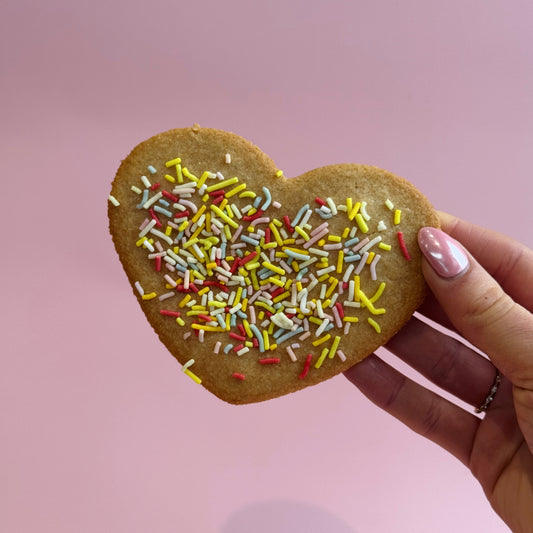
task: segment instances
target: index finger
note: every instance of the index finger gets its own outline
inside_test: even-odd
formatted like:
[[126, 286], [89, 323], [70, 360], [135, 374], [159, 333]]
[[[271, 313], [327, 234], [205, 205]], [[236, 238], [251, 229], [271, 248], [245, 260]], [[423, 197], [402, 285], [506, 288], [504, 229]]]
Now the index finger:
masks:
[[446, 213], [439, 211], [439, 216], [443, 230], [462, 244], [500, 285], [507, 294], [516, 302], [533, 312], [533, 262], [533, 251], [517, 241], [497, 232], [472, 224]]

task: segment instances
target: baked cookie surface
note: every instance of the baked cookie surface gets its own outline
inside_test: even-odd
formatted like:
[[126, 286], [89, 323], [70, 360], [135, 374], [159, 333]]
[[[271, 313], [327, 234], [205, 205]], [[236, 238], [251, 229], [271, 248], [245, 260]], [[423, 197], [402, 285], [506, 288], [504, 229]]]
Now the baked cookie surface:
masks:
[[353, 164], [330, 165], [287, 180], [271, 159], [252, 143], [230, 132], [195, 127], [167, 131], [138, 144], [121, 164], [112, 185], [108, 211], [110, 230], [118, 255], [143, 312], [165, 346], [180, 363], [185, 373], [224, 401], [241, 404], [267, 400], [324, 381], [354, 365], [392, 337], [404, 325], [425, 297], [425, 285], [420, 266], [421, 257], [416, 238], [419, 227], [438, 226], [438, 217], [427, 199], [405, 180], [376, 167]]

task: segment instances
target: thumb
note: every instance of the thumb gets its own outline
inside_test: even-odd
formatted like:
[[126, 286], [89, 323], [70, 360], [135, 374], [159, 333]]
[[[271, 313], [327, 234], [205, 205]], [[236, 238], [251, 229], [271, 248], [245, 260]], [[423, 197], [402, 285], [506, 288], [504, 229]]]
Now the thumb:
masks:
[[[427, 282], [446, 314], [463, 337], [486, 353], [496, 367], [516, 386], [529, 392], [533, 391], [533, 315], [513, 300], [460, 243], [442, 231], [434, 228], [421, 228], [418, 237], [419, 245], [427, 261], [423, 261], [423, 271]], [[498, 253], [498, 243], [494, 241], [494, 253]], [[531, 290], [528, 286], [524, 290]]]

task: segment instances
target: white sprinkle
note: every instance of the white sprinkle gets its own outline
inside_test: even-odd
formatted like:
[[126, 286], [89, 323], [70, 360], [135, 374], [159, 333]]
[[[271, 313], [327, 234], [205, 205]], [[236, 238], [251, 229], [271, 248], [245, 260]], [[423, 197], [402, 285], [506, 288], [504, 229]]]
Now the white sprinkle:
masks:
[[183, 336], [183, 339], [186, 340], [191, 336], [192, 332], [188, 331], [190, 332], [186, 332]]
[[142, 177], [141, 175], [141, 180], [143, 184], [144, 184], [146, 188], [150, 188], [151, 187], [151, 183], [147, 177], [143, 175]]
[[281, 208], [282, 205], [277, 201], [274, 201], [272, 204], [273, 207], [277, 209]]
[[311, 337], [311, 332], [309, 331], [307, 331], [300, 336], [299, 335], [299, 340], [303, 341], [309, 337], [310, 335]]
[[157, 172], [155, 168], [151, 165], [150, 164], [147, 168], [148, 170], [151, 174], [155, 174]]
[[338, 355], [342, 362], [344, 362], [346, 361], [346, 357], [344, 353], [341, 350], [337, 350], [336, 354]]
[[189, 289], [190, 281], [190, 271], [187, 269], [184, 274], [184, 279], [183, 283], [184, 289]]
[[318, 317], [322, 319], [325, 317], [324, 312], [322, 306], [322, 302], [319, 298], [316, 303], [316, 306]]
[[382, 255], [376, 254], [371, 263], [370, 266], [371, 279], [375, 281], [377, 280], [376, 267], [377, 264], [381, 257], [381, 256]]
[[382, 240], [382, 238], [381, 236], [377, 236], [371, 240], [359, 250], [359, 253], [364, 253], [370, 249], [373, 246]]
[[182, 366], [182, 370], [184, 371], [188, 369], [190, 367], [195, 363], [195, 361], [194, 359], [190, 359]]
[[139, 281], [136, 281], [135, 284], [135, 288], [136, 288], [138, 292], [141, 297], [144, 295], [144, 290], [141, 285]]
[[120, 202], [113, 196], [111, 195], [110, 194], [108, 198], [111, 203], [116, 207], [120, 206]]
[[350, 322], [346, 322], [344, 326], [344, 335], [348, 335], [349, 333], [351, 323]]
[[200, 343], [203, 343], [204, 341], [204, 337], [205, 331], [203, 330], [199, 330], [199, 332], [198, 339]]
[[335, 204], [331, 198], [329, 197], [325, 199], [331, 211], [332, 215], [337, 215], [337, 208]]
[[214, 347], [213, 353], [218, 354], [221, 346], [221, 342], [219, 341], [217, 341]]
[[139, 238], [141, 238], [145, 236], [155, 225], [156, 224], [156, 220], [154, 219], [152, 219], [149, 223], [145, 225], [141, 232], [139, 234]]
[[377, 229], [379, 231], [384, 231], [388, 228], [387, 227], [383, 220], [380, 220], [378, 224]]
[[362, 270], [364, 267], [368, 258], [369, 254], [368, 252], [365, 252], [362, 257], [356, 269], [355, 270], [355, 275], [359, 275]]
[[355, 286], [355, 282], [354, 280], [350, 280], [349, 282], [349, 286], [348, 301], [354, 301]]
[[286, 316], [283, 312], [275, 314], [271, 318], [271, 322], [280, 327], [284, 329], [291, 329], [294, 325], [294, 324], [291, 319]]
[[231, 155], [228, 153], [226, 153], [225, 156], [225, 162], [226, 164], [230, 164], [231, 162]]
[[394, 209], [394, 204], [390, 201], [392, 200], [388, 199], [385, 201], [385, 205], [389, 208], [387, 209], [392, 210]]
[[236, 352], [238, 356], [241, 356], [248, 352], [249, 352], [249, 348], [245, 346], [245, 347]]
[[315, 336], [318, 337], [322, 334], [330, 322], [330, 320], [328, 319], [324, 319], [316, 331]]
[[286, 349], [286, 350], [290, 357], [293, 362], [297, 362], [297, 360], [296, 355], [295, 355], [291, 346], [288, 346]]
[[137, 194], [142, 194], [142, 190], [134, 185], [132, 185], [131, 188], [131, 190]]
[[158, 297], [159, 301], [161, 301], [165, 300], [174, 296], [176, 296], [176, 293], [172, 291], [163, 294]]
[[366, 211], [367, 203], [366, 201], [363, 201], [360, 208], [360, 211], [363, 217], [366, 221], [370, 220], [371, 218]]
[[158, 201], [163, 195], [162, 192], [159, 192], [153, 196], [148, 200], [144, 203], [142, 207], [145, 209], [147, 209], [152, 205]]

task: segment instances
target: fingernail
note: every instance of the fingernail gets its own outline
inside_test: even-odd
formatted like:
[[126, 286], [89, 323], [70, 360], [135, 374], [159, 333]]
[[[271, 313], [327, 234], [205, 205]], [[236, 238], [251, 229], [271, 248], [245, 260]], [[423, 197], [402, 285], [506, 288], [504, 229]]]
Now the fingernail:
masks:
[[456, 276], [467, 270], [469, 264], [469, 260], [463, 249], [458, 242], [442, 231], [438, 229], [429, 227], [425, 227], [420, 230], [418, 234], [418, 242], [422, 252], [430, 264], [439, 276], [446, 278], [451, 278]]

